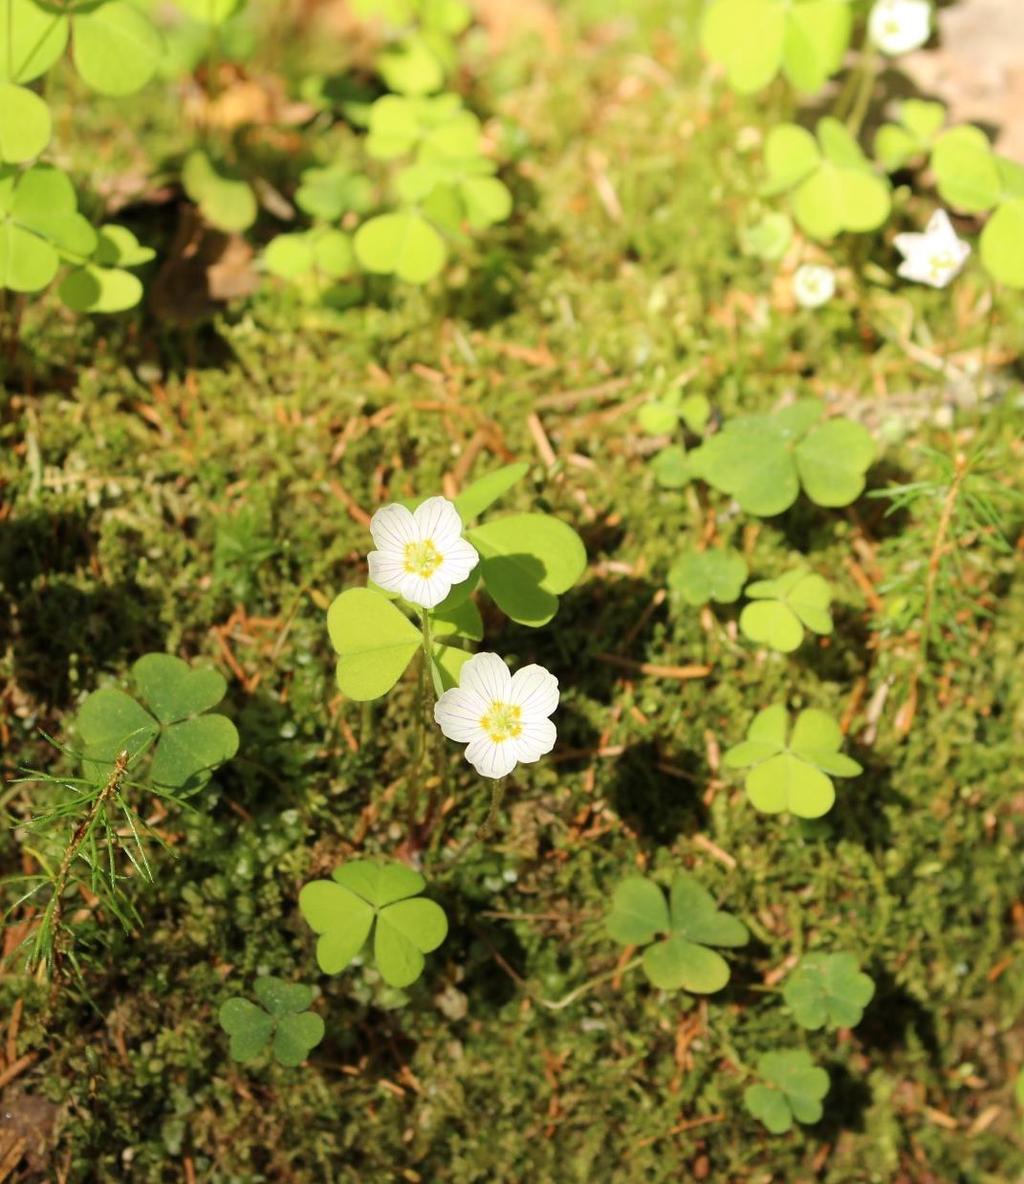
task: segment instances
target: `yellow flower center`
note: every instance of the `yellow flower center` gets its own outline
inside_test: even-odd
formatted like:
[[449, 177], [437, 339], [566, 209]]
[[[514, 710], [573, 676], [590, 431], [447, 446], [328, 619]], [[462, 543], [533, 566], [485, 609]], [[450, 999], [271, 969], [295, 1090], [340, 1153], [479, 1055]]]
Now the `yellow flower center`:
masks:
[[938, 253], [931, 256], [929, 260], [930, 272], [933, 280], [938, 281], [949, 271], [955, 269], [957, 265], [957, 261], [951, 253]]
[[407, 573], [416, 575], [425, 579], [430, 577], [443, 562], [443, 558], [431, 540], [425, 540], [406, 544], [404, 552], [404, 566]]
[[520, 706], [495, 700], [490, 705], [480, 721], [481, 726], [493, 742], [498, 743], [519, 737], [522, 732], [522, 711]]

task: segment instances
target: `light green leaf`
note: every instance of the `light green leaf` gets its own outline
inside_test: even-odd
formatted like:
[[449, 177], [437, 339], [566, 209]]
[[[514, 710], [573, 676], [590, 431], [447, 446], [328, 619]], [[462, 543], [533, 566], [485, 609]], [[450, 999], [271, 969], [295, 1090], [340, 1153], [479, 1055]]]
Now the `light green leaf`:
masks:
[[256, 221], [257, 211], [256, 197], [250, 185], [243, 179], [226, 168], [216, 165], [204, 151], [197, 148], [187, 155], [182, 167], [182, 184], [189, 198], [197, 204], [206, 220], [219, 229], [229, 232], [239, 232], [249, 228]]
[[1000, 199], [1002, 185], [998, 167], [988, 139], [980, 129], [972, 126], [952, 128], [936, 140], [931, 159], [931, 166], [935, 174], [939, 193], [944, 201], [965, 211], [975, 213], [984, 212], [994, 207]]
[[822, 1100], [828, 1093], [830, 1083], [827, 1073], [815, 1065], [804, 1049], [793, 1049], [763, 1054], [757, 1064], [757, 1071], [766, 1083], [748, 1087], [744, 1093], [744, 1103], [747, 1109], [773, 1133], [783, 1133], [789, 1130], [794, 1119], [802, 1123], [815, 1123], [823, 1114]]
[[94, 256], [94, 262], [104, 267], [119, 267], [123, 268], [139, 266], [152, 260], [156, 253], [152, 248], [140, 244], [133, 232], [126, 227], [116, 224], [105, 224], [97, 231], [97, 243]]
[[586, 553], [580, 536], [567, 524], [551, 516], [533, 513], [515, 515], [494, 520], [466, 532], [466, 537], [479, 552], [481, 576], [490, 595], [504, 612], [519, 623], [535, 626], [543, 625], [553, 617], [558, 607], [557, 597], [575, 584], [586, 568]]
[[672, 936], [645, 949], [642, 963], [645, 974], [654, 986], [664, 990], [683, 989], [693, 993], [709, 994], [721, 990], [728, 982], [730, 975], [728, 963], [717, 952], [677, 936]]
[[606, 926], [611, 937], [622, 944], [632, 945], [647, 944], [658, 934], [668, 932], [670, 924], [668, 908], [663, 890], [653, 881], [638, 876], [625, 878], [615, 889]]
[[1013, 198], [1003, 203], [990, 218], [982, 233], [980, 243], [980, 254], [983, 265], [993, 279], [1014, 289], [1024, 289], [1024, 198]]
[[475, 641], [483, 640], [483, 622], [479, 609], [473, 601], [466, 600], [450, 608], [438, 607], [430, 612], [432, 636], [436, 639], [459, 637]]
[[770, 1133], [779, 1134], [785, 1133], [791, 1129], [793, 1119], [792, 1112], [782, 1092], [762, 1084], [755, 1084], [745, 1088], [743, 1096], [744, 1104], [749, 1113], [763, 1124]]
[[421, 216], [411, 211], [379, 215], [363, 223], [356, 232], [354, 239], [355, 254], [361, 266], [367, 271], [384, 274], [393, 274], [407, 282], [419, 284], [427, 282], [439, 274], [445, 265], [447, 254], [444, 242], [435, 229]]
[[874, 459], [875, 447], [871, 436], [863, 426], [850, 420], [836, 418], [827, 421], [811, 431], [795, 448], [795, 461], [802, 485], [809, 498], [818, 505], [837, 507], [852, 504], [864, 489], [867, 469]]
[[680, 488], [689, 483], [694, 475], [686, 449], [681, 445], [670, 445], [658, 452], [651, 462], [652, 471], [659, 486], [666, 488]]
[[336, 221], [349, 211], [364, 213], [371, 207], [373, 199], [373, 188], [369, 178], [351, 171], [347, 166], [336, 164], [323, 167], [309, 167], [301, 173], [301, 182], [295, 194], [295, 200], [300, 209], [314, 217], [329, 222]]
[[781, 64], [786, 30], [786, 5], [780, 0], [717, 0], [707, 10], [701, 29], [701, 43], [708, 56], [724, 69], [730, 86], [739, 93], [748, 94], [761, 89], [775, 77]]
[[44, 100], [38, 95], [24, 87], [0, 81], [0, 161], [11, 163], [23, 163], [39, 155], [49, 143], [52, 129], [50, 112]]
[[137, 660], [132, 667], [131, 674], [142, 699], [161, 723], [171, 724], [206, 711], [220, 703], [227, 691], [227, 685], [223, 676], [214, 669], [193, 669], [187, 663], [173, 655], [164, 653], [150, 653]]
[[788, 752], [770, 758], [750, 771], [746, 779], [746, 790], [751, 803], [759, 810], [766, 813], [779, 813], [787, 810], [800, 817], [815, 818], [824, 815], [834, 805], [835, 793], [831, 780], [826, 775]]
[[239, 739], [235, 725], [223, 715], [211, 714], [187, 720], [162, 730], [150, 771], [150, 777], [154, 784], [178, 790], [192, 787], [200, 775], [232, 759], [238, 751]]
[[821, 162], [821, 154], [817, 142], [812, 134], [804, 128], [790, 122], [772, 127], [765, 141], [764, 156], [767, 177], [763, 192], [768, 196], [791, 189], [817, 170]]
[[788, 7], [783, 50], [783, 69], [786, 76], [797, 90], [811, 92], [819, 90], [831, 75], [839, 69], [849, 43], [852, 24], [850, 6], [843, 0], [806, 0]]
[[695, 473], [720, 490], [734, 497], [745, 511], [762, 516], [779, 514], [793, 504], [799, 492], [799, 482], [785, 437], [767, 416], [750, 416], [730, 420], [719, 432], [690, 454], [690, 463]]
[[421, 874], [403, 863], [392, 861], [382, 863], [369, 860], [348, 861], [335, 869], [332, 876], [335, 881], [361, 896], [371, 904], [379, 908], [418, 894], [424, 889], [425, 881]]
[[31, 0], [0, 0], [0, 79], [18, 83], [26, 83], [46, 73], [60, 58], [66, 47], [69, 34], [69, 20], [61, 13], [43, 8]]
[[747, 564], [738, 552], [717, 548], [701, 552], [690, 551], [683, 554], [673, 565], [668, 574], [668, 586], [688, 604], [698, 607], [714, 600], [720, 603], [732, 603], [737, 600], [748, 573]]
[[65, 305], [73, 311], [106, 314], [121, 312], [137, 306], [141, 301], [144, 293], [141, 281], [131, 273], [122, 269], [100, 267], [88, 264], [82, 267], [71, 270], [61, 283], [58, 293]]
[[401, 612], [383, 596], [369, 589], [354, 588], [341, 593], [331, 605], [328, 614], [328, 629], [332, 644], [340, 657], [337, 667], [337, 682], [343, 693], [356, 700], [374, 699], [386, 694], [399, 679], [422, 642], [420, 633]]
[[445, 79], [445, 68], [431, 44], [422, 36], [410, 35], [399, 44], [378, 55], [376, 66], [389, 90], [403, 96], [424, 96], [442, 89]]
[[256, 980], [253, 989], [257, 998], [263, 1006], [272, 1016], [281, 1017], [289, 1014], [302, 1012], [308, 1009], [314, 998], [314, 992], [309, 985], [294, 983], [272, 976], [265, 976]]
[[730, 914], [718, 909], [712, 896], [691, 874], [681, 872], [677, 874], [672, 884], [670, 895], [670, 908], [671, 928], [673, 933], [692, 942], [708, 945], [731, 947], [742, 946], [749, 941], [749, 933], [745, 925]]
[[236, 1062], [247, 1063], [256, 1059], [264, 1050], [274, 1031], [274, 1020], [262, 1009], [242, 998], [233, 998], [226, 1001], [218, 1011], [219, 1025], [230, 1035], [230, 1055]]
[[786, 214], [781, 212], [768, 212], [754, 225], [748, 227], [742, 232], [741, 239], [744, 252], [770, 262], [778, 261], [784, 256], [792, 241], [794, 230], [792, 219]]
[[300, 912], [310, 926], [319, 936], [316, 949], [317, 963], [325, 974], [335, 974], [344, 969], [361, 950], [369, 935], [374, 922], [375, 911], [372, 905], [351, 890], [335, 882], [320, 880], [306, 884], [299, 893]]
[[195, 20], [201, 23], [213, 26], [221, 25], [232, 16], [240, 6], [242, 0], [176, 0], [177, 5], [185, 12]]
[[431, 667], [431, 674], [435, 692], [439, 696], [445, 691], [459, 685], [461, 669], [473, 654], [454, 646], [438, 645], [433, 648]]
[[482, 229], [503, 221], [508, 218], [512, 210], [512, 196], [506, 185], [495, 177], [471, 177], [459, 182], [459, 192], [464, 204], [467, 220], [472, 227]]
[[470, 522], [492, 505], [526, 476], [530, 467], [527, 462], [517, 462], [497, 469], [474, 482], [456, 496], [454, 504], [464, 523]]
[[72, 55], [76, 67], [83, 80], [94, 90], [104, 95], [121, 96], [136, 92], [155, 75], [162, 51], [162, 39], [152, 23], [142, 11], [125, 0], [109, 0], [90, 9], [79, 9], [72, 17], [73, 34]]
[[752, 603], [745, 606], [740, 615], [739, 626], [744, 635], [756, 643], [766, 645], [780, 653], [791, 653], [798, 648], [804, 638], [804, 631], [799, 620], [785, 603], [773, 601]]
[[827, 954], [813, 953], [805, 955], [784, 986], [783, 996], [795, 1019], [804, 1029], [815, 1030], [823, 1028], [852, 1028], [860, 1022], [865, 1007], [874, 995], [875, 987], [870, 977], [861, 972], [856, 958], [850, 953]]
[[106, 772], [122, 750], [127, 750], [132, 758], [147, 748], [159, 731], [158, 722], [130, 696], [119, 690], [110, 688], [93, 691], [83, 703], [75, 719], [75, 727], [84, 742], [84, 756], [87, 760], [106, 766]]
[[314, 269], [314, 253], [312, 241], [305, 232], [279, 234], [269, 242], [263, 253], [263, 264], [267, 271], [280, 278], [294, 280], [309, 274]]
[[308, 1011], [301, 1014], [284, 1016], [279, 1022], [273, 1042], [273, 1052], [276, 1059], [281, 1065], [288, 1067], [296, 1067], [306, 1060], [310, 1051], [322, 1040], [325, 1030], [324, 1020], [318, 1015]]

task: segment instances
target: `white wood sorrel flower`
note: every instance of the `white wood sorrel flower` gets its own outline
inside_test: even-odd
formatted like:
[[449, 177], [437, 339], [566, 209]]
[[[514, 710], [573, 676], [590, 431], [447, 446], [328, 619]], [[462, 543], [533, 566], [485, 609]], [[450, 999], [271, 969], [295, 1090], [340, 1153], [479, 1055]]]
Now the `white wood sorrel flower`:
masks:
[[556, 737], [556, 728], [549, 718], [559, 702], [558, 679], [536, 663], [526, 666], [511, 674], [504, 661], [496, 654], [484, 652], [473, 656], [462, 666], [458, 687], [445, 691], [435, 705], [434, 716], [444, 735], [455, 742], [467, 744], [465, 756], [480, 775], [496, 779], [511, 773], [518, 763], [532, 763], [552, 750]]
[[939, 288], [947, 286], [961, 271], [971, 251], [970, 244], [958, 238], [946, 212], [940, 208], [932, 215], [924, 233], [900, 233], [895, 238], [895, 247], [905, 257], [897, 272], [901, 277]]
[[453, 586], [466, 580], [479, 561], [478, 554], [472, 545], [462, 537], [463, 523], [453, 503], [440, 496], [427, 499], [413, 512], [397, 503], [381, 507], [371, 518], [370, 531], [377, 549], [368, 553], [369, 577], [382, 588], [399, 594], [408, 602], [429, 609], [443, 601]]
[[835, 272], [827, 266], [814, 264], [804, 264], [798, 268], [794, 275], [792, 288], [794, 297], [799, 305], [806, 309], [814, 309], [820, 307], [829, 301], [835, 293], [836, 285]]
[[931, 4], [926, 0], [877, 0], [869, 16], [869, 33], [871, 41], [885, 54], [895, 56], [916, 50], [926, 43], [930, 34]]

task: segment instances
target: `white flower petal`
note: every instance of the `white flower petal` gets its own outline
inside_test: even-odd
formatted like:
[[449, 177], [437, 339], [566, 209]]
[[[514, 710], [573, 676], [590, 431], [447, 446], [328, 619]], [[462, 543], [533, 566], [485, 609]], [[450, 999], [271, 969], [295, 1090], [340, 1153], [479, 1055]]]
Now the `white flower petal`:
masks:
[[411, 512], [404, 506], [394, 502], [378, 509], [371, 518], [369, 529], [377, 548], [384, 552], [401, 556], [407, 544], [418, 540], [416, 525]]
[[515, 768], [517, 761], [514, 741], [493, 742], [486, 734], [469, 743], [466, 750], [466, 758], [480, 775], [494, 779], [508, 775]]
[[426, 608], [434, 608], [445, 599], [451, 589], [451, 583], [437, 570], [428, 578], [415, 573], [403, 572], [398, 591], [410, 603]]
[[401, 582], [406, 575], [403, 562], [389, 553], [380, 551], [372, 551], [367, 555], [369, 574], [369, 578], [381, 587], [399, 593]]
[[524, 723], [521, 735], [514, 740], [517, 761], [530, 764], [550, 752], [554, 746], [557, 734], [555, 726], [548, 718]]
[[805, 264], [798, 268], [793, 277], [793, 294], [798, 304], [803, 308], [812, 309], [820, 307], [829, 301], [835, 293], [836, 282], [833, 270], [823, 265]]
[[944, 209], [938, 208], [933, 213], [926, 227], [925, 236], [939, 244], [952, 247], [960, 242], [947, 213]]
[[544, 668], [535, 664], [520, 668], [512, 677], [511, 684], [510, 701], [522, 708], [524, 724], [534, 721], [546, 720], [556, 709], [559, 701], [559, 686], [557, 678]]
[[510, 701], [511, 696], [512, 678], [505, 662], [495, 653], [481, 652], [469, 659], [462, 667], [459, 679], [460, 688], [477, 694], [488, 703]]
[[488, 705], [476, 694], [461, 688], [453, 688], [444, 692], [437, 700], [434, 710], [434, 718], [447, 738], [457, 742], [465, 743], [486, 736], [480, 722], [487, 710]]
[[443, 551], [461, 537], [463, 526], [461, 518], [453, 503], [444, 497], [437, 496], [426, 499], [412, 514], [419, 539], [432, 540], [439, 550]]
[[462, 583], [470, 574], [477, 565], [479, 556], [475, 549], [464, 539], [459, 538], [450, 543], [445, 543], [442, 549], [442, 562], [437, 571], [452, 584]]

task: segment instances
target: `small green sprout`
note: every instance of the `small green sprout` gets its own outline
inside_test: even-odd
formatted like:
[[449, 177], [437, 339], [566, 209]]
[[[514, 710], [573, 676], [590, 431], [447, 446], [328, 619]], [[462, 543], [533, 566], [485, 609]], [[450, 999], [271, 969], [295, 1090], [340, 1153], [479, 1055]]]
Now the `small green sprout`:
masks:
[[352, 274], [357, 269], [351, 238], [342, 230], [325, 226], [318, 226], [309, 230], [278, 235], [268, 244], [263, 257], [264, 266], [268, 272], [295, 285], [303, 296], [315, 300], [339, 280]]
[[907, 99], [899, 104], [897, 111], [897, 122], [884, 124], [879, 128], [874, 141], [874, 153], [880, 164], [889, 172], [895, 172], [910, 163], [929, 154], [946, 120], [946, 108], [942, 103], [916, 99]]
[[772, 1133], [781, 1134], [790, 1130], [794, 1120], [804, 1124], [811, 1124], [819, 1121], [823, 1113], [822, 1101], [828, 1092], [830, 1083], [827, 1072], [814, 1064], [809, 1054], [804, 1049], [792, 1049], [765, 1053], [757, 1061], [757, 1073], [764, 1081], [745, 1088], [743, 1098], [746, 1109]]
[[323, 1037], [325, 1029], [323, 1018], [308, 1010], [314, 996], [313, 988], [305, 985], [292, 983], [269, 975], [256, 980], [253, 989], [262, 1006], [258, 1006], [242, 997], [229, 998], [220, 1008], [218, 1018], [221, 1027], [230, 1037], [230, 1056], [240, 1063], [253, 1062], [270, 1045], [274, 1057], [281, 1065], [292, 1067], [300, 1065]]
[[337, 974], [348, 966], [373, 934], [375, 963], [385, 982], [394, 987], [407, 987], [419, 977], [424, 967], [424, 955], [440, 946], [448, 933], [447, 919], [439, 904], [419, 896], [426, 884], [422, 875], [403, 864], [354, 861], [334, 870], [331, 881], [319, 880], [304, 885], [298, 900], [303, 917], [319, 936], [316, 953], [318, 965], [327, 974]]
[[638, 422], [642, 430], [652, 435], [662, 435], [674, 431], [681, 420], [689, 431], [697, 435], [703, 432], [711, 415], [711, 404], [706, 396], [698, 393], [685, 396], [678, 390], [674, 390], [643, 405], [638, 412]]
[[130, 670], [141, 703], [121, 690], [106, 688], [91, 692], [80, 708], [74, 724], [84, 743], [83, 766], [89, 777], [104, 778], [122, 750], [130, 754], [129, 768], [135, 769], [145, 753], [153, 751], [147, 777], [156, 785], [181, 792], [203, 787], [215, 768], [232, 758], [238, 750], [239, 736], [233, 723], [224, 716], [208, 711], [223, 699], [227, 685], [221, 673], [211, 669], [191, 670], [187, 663], [171, 655], [154, 653], [138, 659]]
[[668, 572], [668, 588], [686, 603], [694, 607], [699, 607], [713, 600], [722, 604], [734, 603], [739, 597], [748, 573], [747, 564], [739, 553], [721, 548], [714, 548], [704, 551], [688, 551], [678, 558]]
[[862, 972], [855, 956], [849, 953], [812, 953], [804, 956], [783, 988], [783, 998], [800, 1026], [809, 1030], [843, 1028], [852, 1028], [860, 1022], [865, 1007], [874, 996], [875, 986], [871, 978]]
[[750, 768], [745, 781], [746, 792], [754, 807], [765, 813], [791, 812], [801, 818], [817, 818], [828, 812], [836, 798], [831, 777], [852, 777], [864, 771], [858, 763], [838, 751], [843, 739], [839, 726], [831, 716], [821, 710], [807, 709], [799, 714], [788, 741], [789, 715], [784, 705], [777, 704], [760, 711], [751, 723], [746, 740], [728, 750], [722, 758], [726, 768]]
[[801, 487], [814, 504], [836, 508], [852, 503], [864, 489], [866, 471], [876, 452], [870, 435], [862, 425], [841, 417], [820, 422], [825, 408], [818, 400], [800, 400], [769, 415], [747, 415], [728, 420], [724, 427], [688, 456], [692, 471], [717, 489], [734, 497], [746, 512], [767, 517], [783, 512], [795, 502]]
[[862, 233], [877, 229], [884, 224], [891, 210], [891, 194], [888, 180], [878, 174], [849, 131], [834, 118], [826, 117], [817, 123], [817, 138], [804, 128], [792, 123], [778, 125], [767, 135], [764, 152], [767, 177], [763, 192], [766, 196], [793, 191], [793, 214], [798, 225], [809, 237], [827, 241], [844, 231]]
[[783, 653], [795, 652], [803, 640], [805, 628], [817, 634], [826, 635], [833, 633], [833, 624], [829, 609], [832, 595], [830, 586], [824, 578], [801, 567], [776, 579], [757, 581], [747, 586], [745, 593], [754, 602], [745, 606], [739, 618], [740, 629], [748, 639]]
[[739, 93], [748, 94], [762, 89], [781, 72], [798, 91], [811, 92], [820, 89], [829, 77], [839, 69], [849, 42], [852, 21], [850, 7], [846, 0], [806, 0], [800, 3], [790, 3], [786, 0], [714, 0], [707, 12], [701, 31], [702, 45], [708, 56], [725, 70], [728, 84]]
[[736, 918], [718, 909], [710, 893], [689, 874], [679, 872], [673, 881], [668, 902], [660, 885], [642, 877], [630, 877], [620, 883], [614, 892], [607, 927], [610, 937], [624, 945], [646, 945], [642, 960], [643, 971], [654, 986], [667, 990], [683, 989], [692, 993], [709, 994], [721, 990], [729, 981], [730, 969], [724, 958], [708, 946], [737, 947], [747, 943], [749, 934], [745, 925]]
[[342, 164], [332, 164], [323, 167], [311, 166], [300, 173], [300, 183], [295, 195], [296, 205], [311, 217], [326, 222], [335, 222], [345, 214], [351, 212], [363, 214], [371, 208], [373, 200], [373, 188], [370, 179]]

